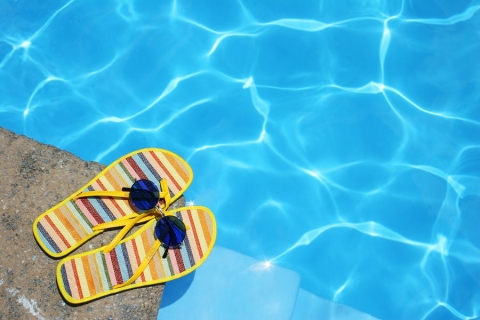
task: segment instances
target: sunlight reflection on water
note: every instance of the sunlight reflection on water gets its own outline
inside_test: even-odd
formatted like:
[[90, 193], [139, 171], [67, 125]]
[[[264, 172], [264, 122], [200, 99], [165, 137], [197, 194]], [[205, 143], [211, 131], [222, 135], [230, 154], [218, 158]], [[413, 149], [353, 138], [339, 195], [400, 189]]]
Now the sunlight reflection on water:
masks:
[[303, 288], [326, 299], [337, 301], [380, 318], [426, 319], [475, 318], [480, 314], [480, 215], [480, 172], [479, 53], [480, 1], [425, 1], [418, 5], [408, 1], [317, 1], [269, 3], [249, 1], [195, 2], [176, 0], [167, 3], [124, 1], [86, 2], [61, 0], [27, 5], [21, 1], [0, 3], [0, 126], [70, 151], [86, 160], [95, 160], [106, 164], [135, 149], [154, 146], [171, 150], [189, 160], [196, 177], [186, 196], [189, 202], [210, 207], [216, 215], [220, 227], [217, 244], [300, 273]]

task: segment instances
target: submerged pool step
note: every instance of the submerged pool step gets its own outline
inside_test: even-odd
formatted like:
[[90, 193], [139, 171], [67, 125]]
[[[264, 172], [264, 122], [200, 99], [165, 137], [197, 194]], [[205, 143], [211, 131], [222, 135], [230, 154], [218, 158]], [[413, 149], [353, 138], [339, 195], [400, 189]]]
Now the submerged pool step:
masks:
[[166, 283], [157, 319], [290, 319], [293, 313], [300, 281], [299, 275], [295, 272], [281, 267], [270, 265], [239, 253], [222, 247], [216, 246], [204, 264], [193, 273], [177, 280]]
[[378, 320], [378, 319], [350, 307], [318, 297], [311, 293], [302, 289], [299, 289], [297, 299], [292, 318], [292, 320], [318, 319], [327, 320]]
[[258, 319], [267, 320], [271, 319], [280, 320], [320, 319], [325, 320], [375, 320], [375, 318], [349, 307], [323, 299], [299, 288], [300, 280], [298, 273], [284, 268], [268, 264], [237, 252], [222, 247], [216, 246], [205, 263], [193, 273], [179, 279], [167, 283], [164, 290], [157, 320], [166, 319], [172, 320], [179, 319], [206, 319], [210, 320], [221, 319]]

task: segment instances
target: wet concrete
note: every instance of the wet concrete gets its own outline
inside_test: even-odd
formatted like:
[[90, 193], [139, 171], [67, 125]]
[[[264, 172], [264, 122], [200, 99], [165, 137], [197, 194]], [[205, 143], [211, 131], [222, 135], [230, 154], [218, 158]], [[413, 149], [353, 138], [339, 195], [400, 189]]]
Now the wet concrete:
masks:
[[[86, 162], [75, 156], [52, 146], [39, 143], [24, 136], [17, 135], [0, 127], [0, 296], [0, 319], [156, 319], [163, 290], [163, 285], [149, 287], [132, 290], [113, 295], [82, 305], [70, 305], [62, 299], [56, 284], [55, 272], [58, 261], [47, 256], [36, 243], [32, 231], [32, 224], [36, 217], [77, 190], [89, 181], [106, 166], [93, 162]], [[78, 249], [74, 253], [84, 252], [108, 243], [115, 236], [115, 231], [110, 231], [96, 237]], [[173, 207], [183, 206], [185, 201], [182, 196]]]

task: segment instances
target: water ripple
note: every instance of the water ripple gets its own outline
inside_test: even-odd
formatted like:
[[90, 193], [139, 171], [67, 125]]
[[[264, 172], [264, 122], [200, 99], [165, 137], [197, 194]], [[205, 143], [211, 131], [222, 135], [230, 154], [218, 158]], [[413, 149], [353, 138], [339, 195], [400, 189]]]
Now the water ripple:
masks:
[[59, 1], [27, 6], [20, 1], [0, 3], [0, 125], [43, 142], [58, 146], [86, 159], [108, 163], [126, 153], [144, 147], [161, 147], [178, 153], [188, 160], [195, 173], [195, 181], [186, 193], [188, 203], [208, 206], [216, 213], [219, 224], [218, 244], [265, 261], [264, 266], [280, 265], [300, 273], [303, 288], [319, 296], [345, 304], [382, 319], [472, 319], [480, 316], [480, 237], [478, 232], [480, 203], [480, 112], [480, 73], [476, 67], [480, 48], [478, 37], [480, 3], [476, 1], [445, 2], [431, 1], [317, 1], [269, 3], [246, 0], [193, 2], [177, 0], [171, 2], [112, 0], [96, 4], [77, 0]]

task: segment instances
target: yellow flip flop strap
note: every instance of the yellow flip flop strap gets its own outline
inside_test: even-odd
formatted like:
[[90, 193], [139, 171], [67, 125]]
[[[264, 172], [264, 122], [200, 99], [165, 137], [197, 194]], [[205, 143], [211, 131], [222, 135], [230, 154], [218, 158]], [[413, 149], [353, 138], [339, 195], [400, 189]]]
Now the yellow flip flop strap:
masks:
[[73, 198], [74, 201], [78, 199], [78, 198], [93, 197], [97, 196], [104, 197], [112, 197], [125, 198], [129, 198], [129, 192], [119, 191], [89, 191], [87, 192], [83, 192], [76, 195]]
[[[126, 226], [129, 222], [132, 219], [136, 218], [140, 215], [136, 214], [134, 214], [130, 215], [124, 216], [113, 221], [107, 222], [100, 224], [97, 225], [92, 228], [93, 231], [103, 231], [107, 229], [122, 227]], [[150, 220], [153, 218], [149, 215], [141, 215], [143, 218], [136, 223], [142, 223]]]
[[160, 198], [163, 198], [165, 202], [165, 204], [160, 207], [165, 210], [170, 206], [171, 202], [171, 198], [168, 186], [167, 180], [165, 179], [161, 179], [160, 182], [160, 186], [161, 190], [160, 194]]
[[114, 221], [107, 223], [110, 227], [115, 225], [118, 226], [124, 225], [123, 229], [118, 233], [108, 245], [104, 248], [103, 253], [107, 253], [114, 249], [115, 247], [126, 234], [138, 223], [150, 220], [154, 217], [155, 212], [148, 212], [150, 213], [145, 213], [134, 218], [125, 221], [125, 220], [117, 222], [118, 221]]

